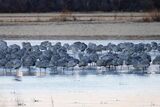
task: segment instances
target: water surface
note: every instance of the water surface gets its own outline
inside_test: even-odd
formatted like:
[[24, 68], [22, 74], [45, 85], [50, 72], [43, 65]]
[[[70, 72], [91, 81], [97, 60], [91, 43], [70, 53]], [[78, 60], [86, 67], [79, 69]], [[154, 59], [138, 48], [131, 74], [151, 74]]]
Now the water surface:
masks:
[[88, 92], [92, 92], [96, 91], [97, 92], [101, 92], [115, 91], [115, 92], [119, 91], [123, 92], [134, 91], [143, 91], [143, 90], [156, 92], [160, 90], [160, 75], [148, 75], [144, 76], [132, 75], [128, 75], [124, 74], [126, 75], [91, 75], [81, 76], [77, 75], [67, 76], [47, 76], [42, 78], [36, 77], [23, 77], [22, 81], [20, 82], [14, 81], [14, 77], [0, 77], [0, 92], [7, 91], [11, 91], [9, 92], [16, 91], [20, 92], [23, 91], [34, 91], [61, 92], [84, 92], [82, 91]]

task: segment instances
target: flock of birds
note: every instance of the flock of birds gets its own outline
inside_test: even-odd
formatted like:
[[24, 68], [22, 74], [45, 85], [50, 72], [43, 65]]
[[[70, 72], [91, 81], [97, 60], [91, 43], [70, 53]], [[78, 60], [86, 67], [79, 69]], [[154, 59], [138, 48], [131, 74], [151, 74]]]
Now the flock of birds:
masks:
[[88, 43], [88, 44], [81, 42], [74, 42], [73, 44], [69, 44], [67, 43], [63, 44], [60, 42], [54, 43], [54, 44], [49, 41], [44, 41], [39, 44], [41, 45], [34, 45], [34, 46], [29, 42], [22, 42], [22, 46], [15, 44], [8, 46], [6, 41], [0, 40], [0, 68], [4, 70], [17, 70], [23, 67], [23, 68], [27, 68], [30, 73], [32, 69], [32, 68], [49, 69], [56, 71], [57, 71], [57, 68], [62, 68], [63, 71], [66, 68], [70, 68], [75, 69], [73, 68], [78, 67], [84, 69], [89, 66], [92, 67], [92, 66], [97, 67], [104, 67], [108, 69], [108, 71], [114, 72], [118, 72], [117, 71], [116, 67], [125, 65], [129, 67], [131, 66], [136, 70], [134, 71], [140, 72], [140, 71], [144, 73], [151, 64], [160, 65], [160, 55], [159, 55], [152, 57], [151, 53], [158, 52], [159, 54], [160, 50], [160, 43], [155, 42], [147, 43], [139, 43], [135, 44], [130, 42], [126, 42], [117, 44], [108, 43], [107, 45], [98, 45], [94, 43]]

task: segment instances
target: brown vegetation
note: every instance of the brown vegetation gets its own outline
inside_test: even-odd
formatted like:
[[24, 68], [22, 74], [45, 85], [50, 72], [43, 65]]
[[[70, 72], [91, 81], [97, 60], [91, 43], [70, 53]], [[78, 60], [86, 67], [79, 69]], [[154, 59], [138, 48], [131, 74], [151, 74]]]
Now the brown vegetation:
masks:
[[145, 16], [142, 21], [147, 22], [160, 22], [160, 11], [155, 10], [150, 12], [149, 11], [148, 16]]

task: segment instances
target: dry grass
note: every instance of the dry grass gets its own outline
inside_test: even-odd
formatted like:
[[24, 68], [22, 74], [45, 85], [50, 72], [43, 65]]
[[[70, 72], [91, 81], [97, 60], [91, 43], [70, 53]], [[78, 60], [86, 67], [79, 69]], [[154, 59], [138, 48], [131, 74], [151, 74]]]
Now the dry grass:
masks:
[[77, 21], [76, 17], [72, 15], [72, 13], [68, 11], [63, 11], [65, 12], [61, 12], [58, 16], [55, 16], [51, 18], [48, 20], [45, 21], [49, 22], [62, 21], [60, 22], [68, 21]]
[[145, 22], [160, 22], [160, 11], [155, 10], [150, 12], [149, 11], [148, 16], [145, 16], [142, 21]]
[[64, 11], [60, 13], [51, 13], [41, 14], [43, 13], [35, 14], [0, 14], [0, 23], [11, 22], [56, 22], [73, 21], [101, 21], [114, 22], [118, 22], [135, 21], [140, 20], [140, 21], [145, 17], [147, 17], [147, 19], [149, 15], [145, 13], [73, 13], [69, 11]]
[[154, 12], [152, 14], [152, 19], [153, 21], [157, 21], [160, 22], [160, 12], [158, 11]]

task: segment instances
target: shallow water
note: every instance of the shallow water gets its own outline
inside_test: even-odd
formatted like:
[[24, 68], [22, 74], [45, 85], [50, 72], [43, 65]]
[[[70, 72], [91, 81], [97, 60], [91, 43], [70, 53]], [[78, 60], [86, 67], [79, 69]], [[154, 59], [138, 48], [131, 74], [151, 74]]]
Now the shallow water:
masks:
[[136, 44], [137, 43], [150, 43], [154, 41], [158, 43], [160, 43], [160, 40], [142, 40], [144, 41], [140, 40], [6, 40], [7, 44], [9, 45], [16, 44], [21, 45], [23, 41], [24, 42], [29, 42], [33, 45], [40, 45], [41, 42], [45, 41], [49, 41], [53, 44], [58, 43], [56, 42], [61, 42], [62, 44], [67, 43], [71, 44], [75, 42], [83, 42], [87, 44], [90, 43], [96, 43], [97, 45], [102, 44], [103, 45], [107, 45], [109, 43], [114, 43], [115, 44], [127, 42], [131, 42]]
[[[27, 76], [22, 78], [22, 82], [18, 82], [14, 80], [14, 77], [5, 76], [1, 76], [0, 79], [0, 92], [7, 91], [5, 92], [19, 91], [17, 92], [24, 91], [52, 91], [57, 92], [61, 91], [66, 92], [81, 92], [85, 91], [90, 92], [95, 91], [99, 92], [108, 91], [116, 91], [114, 92], [121, 91], [143, 91], [145, 90], [153, 92], [156, 91], [156, 92], [160, 90], [160, 75], [156, 74], [140, 76], [136, 75], [129, 75], [123, 74], [125, 75], [88, 75], [84, 76], [78, 75], [68, 75], [64, 76], [60, 75], [55, 76], [37, 77], [31, 77]], [[94, 41], [92, 40], [88, 41], [84, 41], [84, 40], [80, 42], [84, 42], [87, 43], [92, 42], [97, 44], [101, 44], [105, 45], [110, 42], [114, 43], [128, 42], [139, 43], [143, 41], [119, 40], [113, 41], [108, 40]], [[15, 43], [20, 45], [22, 42], [26, 42], [26, 40], [17, 40], [19, 41], [13, 40], [7, 40], [8, 45], [14, 44]], [[29, 43], [30, 41], [32, 45], [40, 44], [41, 41], [37, 40], [33, 40], [33, 41], [28, 40]], [[57, 42], [68, 43], [72, 43], [76, 41], [67, 41], [63, 40], [59, 41], [54, 39], [53, 43]], [[159, 40], [147, 40], [142, 42], [145, 43], [149, 43], [153, 41], [160, 42]]]
[[14, 78], [15, 77], [0, 77], [0, 92], [10, 92], [14, 91], [21, 92], [39, 91], [44, 92], [42, 91], [51, 92], [84, 92], [82, 91], [89, 92], [95, 92], [93, 91], [99, 92], [103, 92], [113, 91], [117, 92], [122, 91], [120, 92], [126, 91], [124, 92], [133, 91], [144, 91], [142, 90], [157, 92], [160, 90], [160, 75], [148, 75], [144, 76], [132, 75], [89, 75], [85, 76], [74, 75], [70, 76], [55, 76], [37, 77], [23, 77], [22, 81], [20, 82], [15, 81]]

